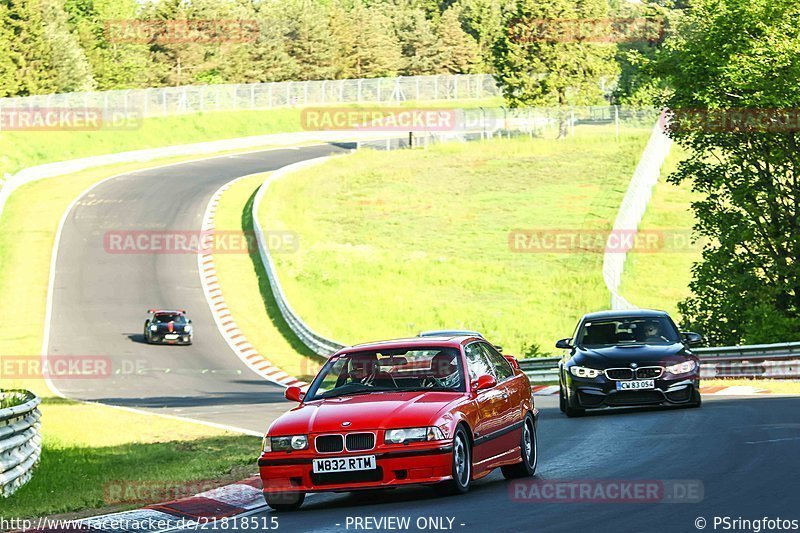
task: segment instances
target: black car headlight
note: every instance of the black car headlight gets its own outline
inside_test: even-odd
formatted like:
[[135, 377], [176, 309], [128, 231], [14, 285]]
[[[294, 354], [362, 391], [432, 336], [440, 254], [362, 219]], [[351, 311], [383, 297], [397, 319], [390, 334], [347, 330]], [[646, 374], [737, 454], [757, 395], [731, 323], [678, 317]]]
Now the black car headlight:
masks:
[[585, 367], [575, 365], [569, 368], [570, 373], [574, 376], [582, 378], [586, 378], [591, 379], [598, 377], [602, 372], [601, 370]]
[[262, 442], [262, 450], [264, 453], [276, 451], [294, 451], [308, 449], [308, 439], [306, 435], [295, 435], [293, 436], [271, 437], [265, 436]]
[[683, 362], [668, 366], [665, 369], [666, 372], [676, 375], [688, 373], [693, 371], [697, 367], [695, 360], [688, 360]]

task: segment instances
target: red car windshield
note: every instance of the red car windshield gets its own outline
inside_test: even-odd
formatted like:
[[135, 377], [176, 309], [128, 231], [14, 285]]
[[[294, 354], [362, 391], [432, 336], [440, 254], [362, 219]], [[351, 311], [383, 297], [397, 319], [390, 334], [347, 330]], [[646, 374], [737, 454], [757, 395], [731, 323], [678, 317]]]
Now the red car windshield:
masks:
[[322, 369], [309, 388], [305, 401], [348, 395], [384, 392], [415, 391], [420, 390], [464, 392], [465, 388], [464, 372], [458, 350], [454, 348], [431, 347], [408, 350], [404, 349], [387, 351], [360, 351], [344, 354], [328, 362]]

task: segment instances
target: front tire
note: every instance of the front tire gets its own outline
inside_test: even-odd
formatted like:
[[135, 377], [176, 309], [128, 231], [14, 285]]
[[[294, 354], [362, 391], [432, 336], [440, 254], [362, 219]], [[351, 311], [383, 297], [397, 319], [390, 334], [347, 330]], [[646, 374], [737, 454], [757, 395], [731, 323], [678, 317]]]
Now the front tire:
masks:
[[700, 408], [702, 405], [702, 397], [699, 389], [695, 387], [693, 394], [693, 400], [689, 405], [690, 408]]
[[269, 507], [277, 511], [293, 511], [299, 509], [303, 504], [305, 497], [305, 493], [291, 492], [280, 492], [278, 493], [265, 493], [264, 498]]
[[521, 461], [517, 464], [502, 466], [501, 469], [503, 476], [507, 479], [529, 477], [535, 474], [538, 458], [537, 440], [534, 421], [531, 415], [527, 413], [522, 429], [520, 448], [521, 448]]
[[559, 396], [559, 406], [561, 411], [571, 418], [580, 417], [585, 414], [585, 409], [575, 408], [571, 406], [569, 401], [566, 396], [566, 390], [561, 386]]
[[453, 441], [452, 464], [452, 479], [435, 486], [436, 490], [441, 494], [462, 494], [468, 492], [471, 486], [472, 476], [471, 450], [467, 434], [463, 426], [458, 426], [455, 433]]

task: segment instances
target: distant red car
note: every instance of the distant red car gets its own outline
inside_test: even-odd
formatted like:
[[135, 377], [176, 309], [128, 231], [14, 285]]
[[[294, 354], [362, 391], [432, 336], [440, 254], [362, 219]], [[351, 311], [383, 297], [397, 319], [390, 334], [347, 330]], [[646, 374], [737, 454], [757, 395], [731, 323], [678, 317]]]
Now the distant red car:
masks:
[[473, 482], [499, 466], [506, 478], [533, 476], [537, 463], [536, 431], [538, 412], [534, 407], [529, 380], [512, 357], [505, 358], [483, 338], [471, 336], [402, 339], [354, 346], [333, 354], [304, 394], [298, 386], [286, 389], [286, 398], [301, 404], [275, 420], [265, 435], [259, 465], [265, 500], [275, 510], [299, 509], [307, 492], [356, 490], [395, 487], [412, 484], [431, 484], [443, 492], [465, 493]]

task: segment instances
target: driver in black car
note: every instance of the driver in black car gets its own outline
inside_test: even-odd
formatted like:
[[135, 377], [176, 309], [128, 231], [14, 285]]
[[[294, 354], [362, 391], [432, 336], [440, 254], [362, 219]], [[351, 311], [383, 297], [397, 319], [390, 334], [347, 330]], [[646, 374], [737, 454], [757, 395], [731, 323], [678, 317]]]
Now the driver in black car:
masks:
[[668, 340], [662, 336], [660, 327], [658, 323], [654, 322], [649, 322], [644, 325], [644, 342], [664, 342]]

